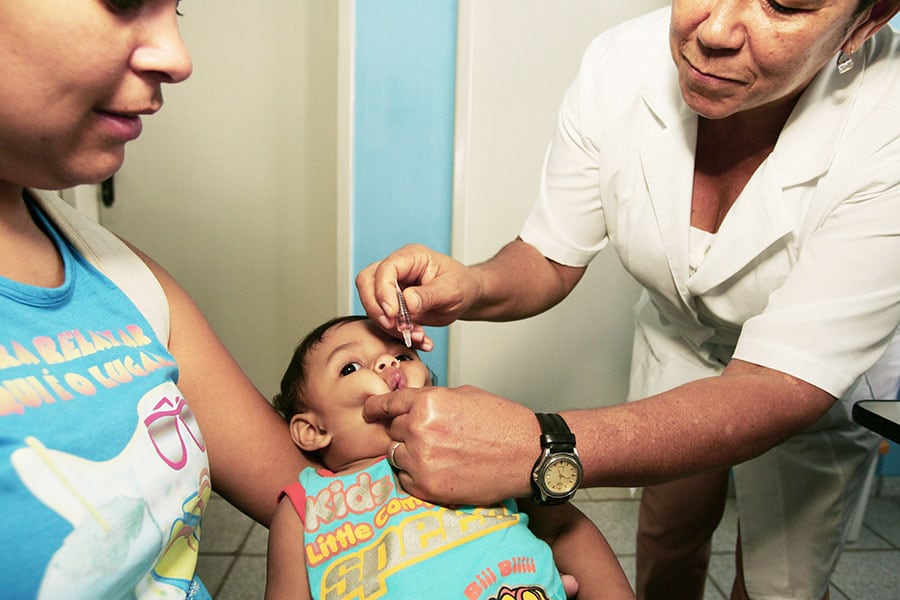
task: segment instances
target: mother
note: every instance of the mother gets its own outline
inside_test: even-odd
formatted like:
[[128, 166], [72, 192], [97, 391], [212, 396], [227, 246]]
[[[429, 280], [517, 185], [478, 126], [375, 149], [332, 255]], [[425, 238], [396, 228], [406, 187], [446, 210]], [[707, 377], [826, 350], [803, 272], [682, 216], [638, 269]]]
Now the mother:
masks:
[[[877, 439], [851, 421], [848, 400], [891, 343], [900, 318], [900, 38], [885, 25], [900, 8], [900, 0], [679, 0], [671, 6], [607, 31], [593, 42], [561, 106], [557, 131], [546, 158], [537, 203], [517, 238], [486, 263], [468, 267], [420, 246], [405, 247], [360, 272], [356, 281], [366, 312], [390, 330], [397, 312], [393, 280], [408, 284], [405, 299], [416, 323], [442, 326], [456, 319], [509, 321], [540, 313], [564, 299], [579, 281], [592, 258], [608, 243], [645, 290], [637, 308], [630, 404], [562, 413], [577, 440], [586, 486], [643, 485], [638, 544], [638, 596], [645, 598], [701, 598], [710, 537], [722, 513], [729, 467], [733, 466], [741, 520], [734, 598], [827, 598], [828, 582]], [[369, 399], [368, 418], [391, 418], [402, 482], [413, 494], [449, 502], [484, 502], [532, 492], [531, 470], [540, 451], [538, 422], [528, 409], [483, 391], [468, 388], [409, 390]], [[419, 329], [414, 337], [425, 350], [432, 344]]]
[[104, 180], [122, 165], [126, 144], [141, 135], [141, 120], [162, 108], [162, 85], [180, 83], [190, 75], [193, 63], [177, 29], [177, 0], [15, 0], [0, 2], [0, 464], [1, 596], [11, 598], [210, 598], [196, 572], [201, 519], [214, 487], [222, 496], [263, 524], [271, 519], [279, 492], [307, 464], [293, 448], [287, 429], [220, 342], [185, 291], [157, 264], [64, 204], [51, 190]]

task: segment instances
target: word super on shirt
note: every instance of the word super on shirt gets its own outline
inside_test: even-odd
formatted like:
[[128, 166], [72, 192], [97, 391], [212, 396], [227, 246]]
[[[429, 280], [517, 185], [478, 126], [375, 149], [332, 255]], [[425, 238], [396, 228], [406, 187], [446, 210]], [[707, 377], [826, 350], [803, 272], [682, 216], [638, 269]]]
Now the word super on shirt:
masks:
[[58, 288], [39, 288], [0, 278], [0, 496], [0, 524], [3, 551], [0, 560], [0, 596], [18, 598], [192, 598], [209, 596], [195, 575], [201, 515], [211, 493], [208, 460], [196, 420], [176, 386], [177, 365], [141, 313], [112, 282], [84, 260], [34, 206], [35, 218], [55, 242], [65, 267], [65, 282]]
[[387, 460], [382, 460], [365, 469], [344, 475], [308, 468], [299, 475], [299, 481], [285, 490], [305, 527], [304, 552], [312, 598], [327, 600], [350, 598], [413, 598], [481, 600], [532, 600], [565, 599], [565, 594], [549, 547], [527, 528], [528, 516], [518, 512], [513, 501], [490, 507], [463, 507], [455, 510], [431, 504], [410, 496], [399, 487]]

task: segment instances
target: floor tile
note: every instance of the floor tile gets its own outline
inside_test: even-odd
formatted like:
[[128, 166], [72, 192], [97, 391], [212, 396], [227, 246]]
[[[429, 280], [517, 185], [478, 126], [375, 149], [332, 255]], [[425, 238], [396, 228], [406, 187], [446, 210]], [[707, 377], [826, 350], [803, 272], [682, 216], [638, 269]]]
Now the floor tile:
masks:
[[852, 600], [845, 595], [839, 590], [832, 585], [830, 588], [830, 600]]
[[863, 521], [864, 525], [877, 533], [896, 548], [900, 548], [900, 497], [874, 497], [869, 500]]
[[635, 559], [632, 555], [627, 557], [620, 557], [619, 561], [633, 591], [635, 588]]
[[221, 497], [213, 496], [203, 516], [201, 535], [201, 551], [210, 554], [222, 554], [238, 552], [254, 523], [251, 519], [232, 506]]
[[714, 554], [711, 556], [708, 574], [713, 585], [707, 584], [706, 589], [708, 595], [710, 592], [710, 588], [715, 588], [722, 598], [727, 598], [730, 593], [735, 577], [735, 573], [734, 558], [733, 554]]
[[595, 500], [599, 501], [606, 500], [640, 500], [640, 488], [607, 487], [609, 488], [589, 488], [577, 490], [575, 500]]
[[231, 554], [225, 555], [213, 555], [201, 553], [199, 556], [196, 573], [200, 578], [208, 590], [215, 598], [231, 567], [237, 556]]
[[719, 525], [714, 533], [712, 543], [712, 552], [727, 553], [734, 553], [737, 541], [738, 519], [735, 499], [727, 499], [722, 518]]
[[267, 551], [268, 529], [263, 526], [255, 523], [242, 549], [242, 554], [247, 555], [265, 555]]
[[704, 593], [703, 600], [726, 600], [727, 596], [720, 591], [714, 584], [710, 578], [708, 578], [707, 583], [704, 589]]
[[893, 476], [889, 477], [881, 477], [876, 479], [876, 489], [882, 497], [889, 496], [900, 497], [900, 476]]
[[848, 598], [852, 600], [897, 600], [900, 593], [900, 552], [895, 551], [879, 551], [846, 553], [842, 556], [832, 580], [833, 586], [839, 590]]
[[888, 550], [893, 548], [891, 543], [879, 532], [877, 526], [873, 527], [864, 524], [860, 531], [858, 538], [852, 542], [848, 542], [845, 546], [845, 551], [850, 552], [874, 550]]
[[266, 564], [266, 557], [250, 556], [240, 556], [236, 561], [217, 595], [215, 596], [216, 600], [252, 600], [263, 599], [265, 592]]

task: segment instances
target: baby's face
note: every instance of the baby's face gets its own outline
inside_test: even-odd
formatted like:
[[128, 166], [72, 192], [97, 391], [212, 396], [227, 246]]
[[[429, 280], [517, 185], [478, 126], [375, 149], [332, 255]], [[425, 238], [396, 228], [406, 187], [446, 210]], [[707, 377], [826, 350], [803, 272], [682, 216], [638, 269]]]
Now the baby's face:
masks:
[[405, 388], [418, 388], [431, 384], [430, 372], [414, 350], [406, 348], [401, 340], [386, 335], [369, 320], [340, 324], [326, 332], [321, 342], [315, 345], [307, 357], [308, 378], [306, 388], [307, 401], [323, 427], [333, 435], [332, 446], [328, 453], [339, 462], [361, 458], [370, 458], [383, 454], [390, 441], [384, 423], [366, 423], [362, 410], [365, 400], [370, 396]]

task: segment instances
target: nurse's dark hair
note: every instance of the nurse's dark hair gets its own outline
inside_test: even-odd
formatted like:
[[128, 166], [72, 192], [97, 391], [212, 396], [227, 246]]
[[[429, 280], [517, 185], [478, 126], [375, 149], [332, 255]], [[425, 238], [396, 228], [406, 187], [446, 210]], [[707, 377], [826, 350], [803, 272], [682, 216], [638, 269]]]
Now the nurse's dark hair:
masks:
[[854, 15], [858, 15], [868, 8], [875, 4], [879, 0], [860, 0], [856, 9]]
[[308, 376], [306, 360], [311, 349], [323, 340], [325, 334], [333, 327], [347, 323], [364, 320], [369, 317], [357, 315], [335, 317], [329, 320], [315, 328], [306, 335], [295, 349], [291, 360], [282, 378], [279, 393], [273, 397], [272, 405], [288, 423], [294, 415], [303, 411], [307, 408], [304, 401], [304, 388], [307, 382]]

